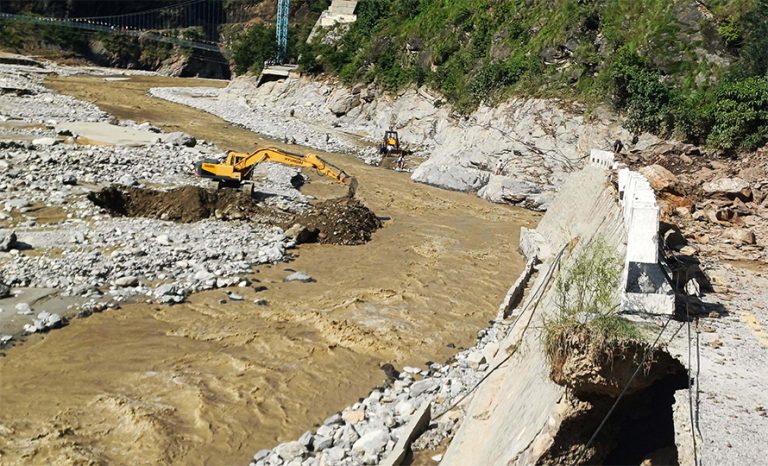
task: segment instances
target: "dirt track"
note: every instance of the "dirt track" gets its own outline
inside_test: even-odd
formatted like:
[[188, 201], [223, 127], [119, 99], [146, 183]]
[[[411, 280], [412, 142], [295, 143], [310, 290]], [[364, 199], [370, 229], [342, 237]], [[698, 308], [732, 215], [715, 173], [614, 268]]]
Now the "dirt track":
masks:
[[[365, 165], [346, 155], [320, 154], [359, 179], [358, 197], [386, 222], [369, 243], [360, 246], [302, 245], [294, 262], [261, 268], [254, 276], [267, 291], [244, 291], [245, 301], [218, 304], [222, 291], [195, 295], [188, 304], [173, 307], [134, 305], [120, 311], [98, 315], [42, 337], [35, 336], [0, 360], [0, 397], [3, 401], [0, 425], [10, 429], [0, 446], [5, 452], [22, 452], [2, 461], [68, 464], [82, 459], [115, 463], [242, 464], [257, 450], [295, 437], [312, 425], [363, 395], [383, 378], [378, 363], [421, 365], [427, 360], [444, 360], [454, 352], [446, 344], [470, 345], [478, 329], [494, 316], [498, 305], [523, 264], [517, 250], [519, 225], [532, 226], [539, 217], [526, 211], [490, 204], [472, 195], [444, 191], [412, 183], [406, 175]], [[148, 97], [145, 89], [160, 85], [212, 85], [209, 81], [148, 77], [106, 82], [100, 77], [53, 78], [49, 84], [61, 92], [94, 102], [120, 118], [148, 121], [169, 131], [180, 130], [213, 142], [223, 149], [250, 150], [255, 143], [282, 146], [202, 112]], [[304, 192], [323, 198], [340, 196], [347, 189], [314, 176]], [[317, 283], [283, 283], [288, 269], [309, 272]], [[269, 306], [254, 306], [252, 300], [265, 297]]]

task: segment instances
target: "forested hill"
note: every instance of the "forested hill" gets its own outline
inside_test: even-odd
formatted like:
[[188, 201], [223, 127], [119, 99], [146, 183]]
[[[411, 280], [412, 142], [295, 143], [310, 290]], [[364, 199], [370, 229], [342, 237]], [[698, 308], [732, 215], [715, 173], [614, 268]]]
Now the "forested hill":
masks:
[[[372, 83], [392, 91], [414, 84], [425, 84], [440, 92], [458, 112], [468, 112], [481, 103], [491, 104], [514, 94], [578, 99], [594, 106], [607, 102], [627, 113], [630, 128], [674, 136], [729, 152], [754, 149], [768, 142], [768, 0], [362, 0], [358, 6], [358, 21], [336, 41], [322, 38], [296, 51], [306, 71], [334, 73], [347, 83]], [[338, 37], [341, 31], [330, 31], [329, 35]]]

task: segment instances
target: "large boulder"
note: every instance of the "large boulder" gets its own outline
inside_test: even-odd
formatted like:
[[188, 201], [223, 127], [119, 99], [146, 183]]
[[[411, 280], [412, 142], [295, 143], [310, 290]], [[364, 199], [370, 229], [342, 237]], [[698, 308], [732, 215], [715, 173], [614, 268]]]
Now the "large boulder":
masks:
[[643, 167], [638, 171], [647, 178], [652, 188], [658, 192], [669, 192], [674, 193], [677, 191], [678, 181], [677, 177], [670, 171], [658, 164]]
[[164, 142], [171, 145], [176, 146], [194, 147], [197, 143], [195, 138], [185, 133], [181, 132], [174, 132], [169, 134], [164, 138]]
[[327, 105], [329, 110], [338, 117], [346, 114], [351, 110], [361, 104], [360, 101], [359, 96], [354, 94], [345, 88], [340, 88], [331, 95]]
[[702, 187], [704, 193], [714, 196], [724, 196], [732, 199], [737, 197], [744, 201], [748, 201], [752, 199], [752, 194], [749, 183], [742, 178], [734, 177], [724, 177], [705, 183]]
[[7, 252], [16, 247], [17, 237], [14, 231], [0, 231], [0, 252]]
[[453, 165], [448, 161], [443, 162], [434, 158], [428, 160], [415, 169], [411, 177], [412, 180], [418, 182], [446, 189], [457, 191], [476, 191], [488, 183], [490, 173], [474, 168], [469, 168]]

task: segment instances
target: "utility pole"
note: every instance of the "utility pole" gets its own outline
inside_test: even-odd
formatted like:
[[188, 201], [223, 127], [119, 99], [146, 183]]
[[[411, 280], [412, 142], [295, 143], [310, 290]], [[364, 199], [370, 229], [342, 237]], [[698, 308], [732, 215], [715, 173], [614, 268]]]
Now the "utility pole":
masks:
[[283, 64], [287, 59], [288, 35], [288, 22], [290, 6], [290, 0], [279, 0], [278, 5], [276, 24], [277, 51], [276, 58], [276, 62], [279, 64]]

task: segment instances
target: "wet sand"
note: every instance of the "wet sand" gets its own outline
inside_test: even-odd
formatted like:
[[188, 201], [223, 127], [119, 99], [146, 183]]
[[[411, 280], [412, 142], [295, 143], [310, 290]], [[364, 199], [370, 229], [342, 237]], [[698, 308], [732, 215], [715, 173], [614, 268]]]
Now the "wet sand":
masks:
[[[524, 264], [517, 250], [519, 227], [535, 225], [538, 215], [522, 210], [488, 203], [472, 195], [445, 191], [411, 182], [407, 175], [365, 165], [348, 155], [320, 154], [359, 179], [358, 198], [386, 221], [370, 243], [360, 246], [301, 245], [293, 262], [261, 267], [253, 275], [267, 291], [239, 290], [246, 301], [217, 304], [224, 291], [203, 292], [180, 306], [130, 305], [119, 311], [96, 315], [8, 350], [0, 362], [0, 437], [1, 463], [70, 464], [89, 461], [128, 464], [245, 464], [257, 450], [294, 438], [340, 408], [359, 399], [384, 378], [377, 364], [422, 365], [428, 360], [445, 360], [455, 352], [445, 345], [470, 346], [478, 330], [496, 315], [497, 307]], [[228, 149], [249, 150], [256, 144], [283, 146], [200, 111], [145, 96], [146, 89], [155, 86], [210, 86], [212, 81], [138, 76], [123, 82], [91, 77], [52, 78], [48, 84], [63, 93], [94, 102], [120, 118], [151, 122], [167, 131], [184, 131]], [[343, 194], [345, 188], [313, 176], [305, 191], [322, 198]], [[289, 269], [306, 271], [317, 283], [282, 283]], [[251, 304], [256, 297], [268, 299], [268, 307]]]

